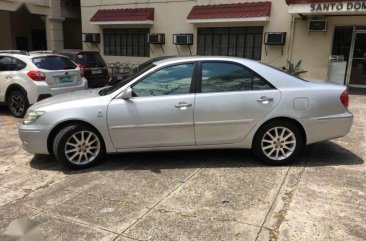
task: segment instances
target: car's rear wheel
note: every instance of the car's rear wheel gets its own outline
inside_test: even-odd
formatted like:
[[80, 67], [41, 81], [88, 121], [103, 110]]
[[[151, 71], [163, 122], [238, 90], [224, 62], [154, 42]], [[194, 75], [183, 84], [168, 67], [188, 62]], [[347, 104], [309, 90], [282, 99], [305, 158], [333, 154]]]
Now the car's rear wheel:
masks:
[[262, 161], [267, 164], [274, 165], [282, 165], [292, 163], [296, 158], [301, 151], [304, 144], [301, 130], [294, 124], [290, 122], [284, 121], [274, 121], [267, 124], [260, 128], [256, 135], [254, 139], [252, 148], [255, 155]]
[[7, 104], [10, 111], [12, 115], [18, 118], [22, 118], [25, 114], [29, 106], [29, 103], [26, 96], [20, 91], [16, 90], [17, 91], [12, 91], [9, 95], [7, 99]]
[[81, 169], [93, 166], [99, 162], [105, 151], [103, 140], [100, 134], [94, 129], [88, 126], [80, 124], [76, 124], [74, 125], [68, 126], [61, 130], [56, 136], [54, 140], [53, 147], [53, 151], [57, 160], [67, 167], [71, 169]]

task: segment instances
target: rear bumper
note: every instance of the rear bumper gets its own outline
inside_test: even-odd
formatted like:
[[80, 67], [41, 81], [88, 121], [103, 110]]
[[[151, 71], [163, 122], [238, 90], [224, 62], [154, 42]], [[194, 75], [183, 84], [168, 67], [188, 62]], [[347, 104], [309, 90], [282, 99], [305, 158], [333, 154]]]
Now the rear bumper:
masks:
[[47, 83], [43, 82], [35, 83], [37, 84], [34, 89], [33, 92], [28, 94], [28, 99], [30, 104], [33, 104], [37, 102], [40, 97], [40, 96], [49, 95], [53, 96], [57, 95], [71, 92], [81, 90], [87, 89], [88, 87], [88, 83], [86, 79], [82, 78], [81, 84], [72, 86], [59, 87], [51, 88]]
[[350, 111], [343, 112], [345, 113], [334, 115], [324, 116], [312, 118], [302, 119], [302, 123], [306, 132], [307, 138], [307, 144], [338, 138], [347, 135], [351, 129], [353, 121], [353, 115]]

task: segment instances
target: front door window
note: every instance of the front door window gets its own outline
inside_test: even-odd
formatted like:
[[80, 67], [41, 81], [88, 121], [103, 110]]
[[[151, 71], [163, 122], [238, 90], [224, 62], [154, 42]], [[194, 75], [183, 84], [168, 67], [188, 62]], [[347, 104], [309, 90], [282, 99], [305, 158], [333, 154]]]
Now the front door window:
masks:
[[141, 81], [136, 84], [132, 87], [134, 97], [138, 97], [159, 96], [170, 95], [189, 94], [194, 66], [194, 63], [189, 63], [187, 64], [181, 64], [167, 67], [159, 70], [145, 78]]

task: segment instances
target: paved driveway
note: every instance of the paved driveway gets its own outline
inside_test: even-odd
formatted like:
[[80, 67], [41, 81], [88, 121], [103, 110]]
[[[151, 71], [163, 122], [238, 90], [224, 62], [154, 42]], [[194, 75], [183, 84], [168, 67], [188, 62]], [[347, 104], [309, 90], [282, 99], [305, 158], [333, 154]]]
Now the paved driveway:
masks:
[[0, 240], [6, 239], [5, 230], [12, 220], [22, 217], [27, 217], [40, 223], [43, 234], [43, 240], [116, 240], [121, 241], [144, 240], [175, 240], [179, 241], [198, 240], [366, 240], [366, 170], [364, 161], [366, 160], [366, 95], [351, 96], [351, 109], [355, 115], [355, 122], [350, 134], [343, 138], [307, 147], [302, 156], [293, 166], [271, 167], [263, 165], [254, 159], [250, 151], [224, 151], [170, 152], [110, 155], [105, 158], [105, 162], [98, 166], [87, 170], [70, 172], [63, 169], [52, 157], [40, 155], [34, 156], [22, 150], [16, 129], [17, 120], [9, 116], [5, 108], [0, 109]]

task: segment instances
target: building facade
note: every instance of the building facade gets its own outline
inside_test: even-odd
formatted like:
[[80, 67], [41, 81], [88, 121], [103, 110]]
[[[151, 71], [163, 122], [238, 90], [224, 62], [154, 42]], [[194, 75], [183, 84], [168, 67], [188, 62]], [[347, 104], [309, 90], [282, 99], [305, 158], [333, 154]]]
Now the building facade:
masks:
[[66, 48], [81, 48], [81, 25], [80, 0], [29, 0], [25, 1], [17, 0], [0, 0], [0, 50], [16, 49], [29, 51], [34, 50], [61, 49]]
[[[138, 64], [154, 57], [176, 55], [220, 55], [237, 56], [259, 60], [267, 64], [280, 68], [287, 65], [287, 60], [294, 63], [302, 60], [301, 69], [308, 71], [300, 76], [309, 79], [332, 81], [357, 87], [366, 87], [366, 1], [330, 0], [153, 0], [81, 0], [81, 11], [83, 42], [83, 49], [100, 51], [107, 63], [125, 63]], [[52, 17], [47, 19], [46, 24], [54, 24]]]

